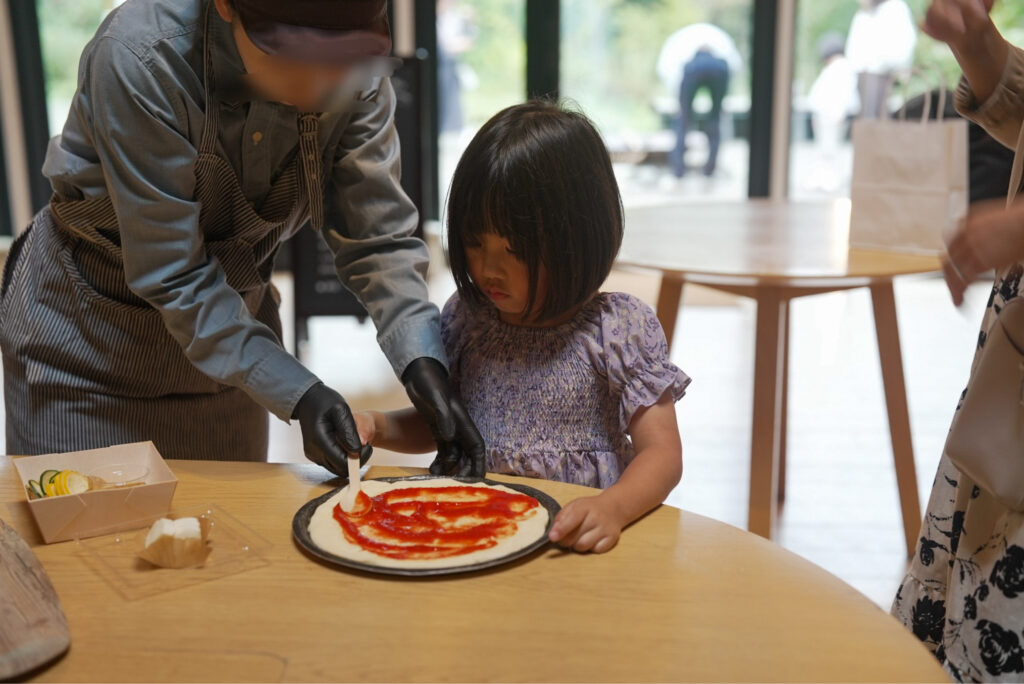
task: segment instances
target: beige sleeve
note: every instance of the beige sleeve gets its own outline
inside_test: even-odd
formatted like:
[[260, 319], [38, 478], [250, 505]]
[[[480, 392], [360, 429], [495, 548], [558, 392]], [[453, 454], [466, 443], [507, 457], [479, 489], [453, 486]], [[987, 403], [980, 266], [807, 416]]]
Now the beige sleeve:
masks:
[[966, 79], [962, 77], [955, 95], [956, 108], [962, 115], [980, 125], [1001, 143], [1011, 149], [1015, 149], [1024, 117], [1024, 50], [1011, 46], [1006, 65], [998, 85], [991, 95], [982, 103], [978, 103]]

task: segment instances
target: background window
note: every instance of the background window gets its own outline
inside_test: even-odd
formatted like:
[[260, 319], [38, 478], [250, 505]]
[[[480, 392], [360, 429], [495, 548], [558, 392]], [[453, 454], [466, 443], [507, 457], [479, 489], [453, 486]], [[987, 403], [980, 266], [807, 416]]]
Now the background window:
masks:
[[524, 33], [525, 0], [437, 0], [439, 151], [439, 188], [442, 206], [456, 165], [465, 147], [481, 125], [500, 109], [523, 101], [525, 91], [526, 46]]
[[[576, 102], [597, 123], [612, 156], [626, 204], [663, 201], [693, 196], [740, 198], [746, 196], [749, 161], [750, 57], [752, 6], [750, 0], [561, 0], [561, 95]], [[680, 124], [685, 123], [684, 146], [678, 147]]]
[[62, 130], [77, 86], [78, 66], [81, 52], [93, 35], [106, 14], [124, 0], [37, 0], [40, 28], [40, 35], [43, 59], [49, 128], [51, 135], [56, 135]]
[[[889, 72], [897, 76], [905, 75], [907, 66], [922, 67], [925, 77], [913, 77], [905, 90], [910, 98], [942, 83], [951, 88], [956, 87], [961, 71], [945, 43], [932, 40], [918, 29], [931, 0], [887, 0], [880, 2], [849, 0], [837, 3], [806, 0], [798, 4], [794, 69], [789, 188], [791, 198], [848, 196], [852, 159], [849, 131], [852, 120], [866, 114], [860, 72], [866, 60], [889, 64]], [[869, 35], [855, 28], [858, 13], [870, 11], [875, 4], [890, 11], [900, 5], [909, 10], [909, 31], [903, 31], [890, 20], [883, 29], [888, 40], [873, 26]], [[993, 19], [1011, 43], [1020, 44], [1024, 41], [1024, 3], [996, 2], [992, 12]], [[885, 104], [886, 111], [895, 111], [904, 99], [904, 86], [895, 86]], [[866, 54], [861, 43], [874, 48], [876, 53]], [[908, 57], [904, 65], [892, 64], [901, 61], [901, 51]]]

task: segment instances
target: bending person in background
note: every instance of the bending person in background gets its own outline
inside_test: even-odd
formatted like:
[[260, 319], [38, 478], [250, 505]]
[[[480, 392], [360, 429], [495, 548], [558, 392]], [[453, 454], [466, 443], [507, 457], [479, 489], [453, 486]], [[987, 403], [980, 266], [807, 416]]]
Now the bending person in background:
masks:
[[[1003, 504], [991, 493], [956, 468], [947, 454], [943, 454], [933, 486], [914, 559], [895, 597], [891, 611], [929, 647], [955, 679], [977, 681], [1022, 681], [1024, 670], [1024, 515]], [[933, 0], [924, 25], [928, 34], [949, 44], [964, 73], [955, 102], [960, 113], [986, 128], [992, 136], [1021, 155], [1024, 151], [1021, 133], [1024, 120], [1024, 51], [1007, 45], [988, 15], [993, 0]], [[968, 284], [991, 268], [998, 274], [984, 316], [978, 347], [980, 352], [1005, 303], [1020, 296], [1024, 263], [1024, 201], [1014, 200], [1020, 189], [1020, 183], [1011, 183], [1009, 204], [1001, 201], [974, 205], [958, 232], [951, 238], [944, 270], [955, 303], [960, 304]], [[1021, 459], [1021, 453], [1006, 453], [1006, 459]]]
[[720, 28], [710, 24], [702, 23], [688, 26], [670, 35], [662, 47], [657, 66], [659, 76], [671, 93], [678, 93], [679, 111], [676, 130], [677, 136], [676, 144], [671, 156], [672, 171], [680, 179], [685, 173], [686, 136], [694, 122], [694, 101], [699, 90], [707, 88], [711, 101], [708, 129], [709, 153], [703, 169], [704, 176], [712, 176], [716, 168], [721, 139], [722, 104], [729, 88], [731, 74], [742, 67], [741, 58], [732, 38]]

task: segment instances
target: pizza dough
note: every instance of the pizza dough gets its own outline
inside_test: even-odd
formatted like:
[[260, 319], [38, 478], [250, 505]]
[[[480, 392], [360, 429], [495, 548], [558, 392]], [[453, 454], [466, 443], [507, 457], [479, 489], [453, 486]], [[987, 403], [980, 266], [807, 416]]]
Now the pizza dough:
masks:
[[[508, 555], [527, 547], [545, 535], [549, 519], [548, 512], [541, 504], [524, 514], [525, 519], [519, 521], [513, 534], [498, 539], [494, 546], [451, 557], [420, 559], [393, 558], [367, 550], [347, 538], [342, 526], [334, 517], [334, 508], [340, 503], [343, 489], [317, 507], [310, 520], [308, 529], [313, 542], [322, 550], [348, 560], [381, 567], [417, 569], [457, 567], [485, 562]], [[482, 483], [466, 483], [447, 478], [390, 482], [367, 480], [362, 482], [362, 491], [371, 498], [389, 491], [412, 488], [476, 487], [521, 495], [521, 493], [507, 487], [489, 485]]]

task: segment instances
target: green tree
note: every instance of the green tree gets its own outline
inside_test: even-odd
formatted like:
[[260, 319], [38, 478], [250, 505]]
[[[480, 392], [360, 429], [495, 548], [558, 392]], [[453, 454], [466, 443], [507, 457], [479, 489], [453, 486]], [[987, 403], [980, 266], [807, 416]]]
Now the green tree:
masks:
[[59, 132], [77, 86], [77, 75], [79, 60], [82, 50], [92, 37], [111, 5], [111, 0], [37, 0], [37, 9], [41, 28], [40, 33], [51, 133]]

